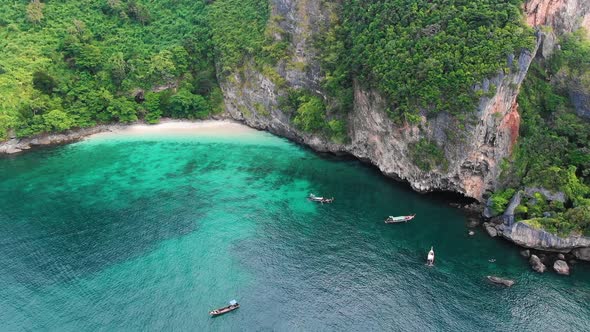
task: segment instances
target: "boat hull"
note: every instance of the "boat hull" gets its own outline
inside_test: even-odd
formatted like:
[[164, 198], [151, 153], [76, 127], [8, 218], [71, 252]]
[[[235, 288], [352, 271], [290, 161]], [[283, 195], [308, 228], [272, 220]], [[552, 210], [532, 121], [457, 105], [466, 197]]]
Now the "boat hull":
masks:
[[235, 310], [239, 308], [241, 306], [238, 304], [234, 305], [232, 305], [218, 309], [209, 312], [209, 313], [212, 317], [216, 317], [230, 312]]

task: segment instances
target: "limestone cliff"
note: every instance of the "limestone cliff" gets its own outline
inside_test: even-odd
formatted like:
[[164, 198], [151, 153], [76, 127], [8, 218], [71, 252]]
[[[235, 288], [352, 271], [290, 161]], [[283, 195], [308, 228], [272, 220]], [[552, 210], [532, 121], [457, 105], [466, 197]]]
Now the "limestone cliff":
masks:
[[[482, 90], [494, 96], [480, 99], [478, 110], [466, 121], [461, 122], [446, 114], [441, 114], [431, 119], [422, 118], [422, 122], [415, 126], [400, 126], [391, 121], [386, 112], [389, 104], [375, 91], [368, 91], [359, 84], [355, 84], [353, 110], [348, 113], [348, 142], [343, 144], [332, 142], [327, 138], [302, 132], [291, 123], [289, 114], [280, 108], [278, 100], [290, 88], [304, 88], [326, 97], [321, 88], [321, 71], [311, 39], [328, 24], [333, 9], [323, 1], [272, 0], [272, 16], [282, 20], [271, 20], [271, 24], [278, 24], [283, 31], [290, 36], [292, 53], [291, 59], [280, 62], [272, 71], [274, 75], [265, 74], [251, 66], [247, 66], [240, 71], [219, 77], [228, 113], [234, 118], [254, 127], [266, 130], [310, 146], [316, 150], [350, 154], [374, 164], [386, 175], [409, 182], [414, 189], [423, 192], [438, 190], [453, 191], [481, 200], [486, 191], [495, 188], [500, 161], [511, 153], [512, 148], [518, 137], [519, 117], [516, 99], [521, 84], [537, 49], [507, 58], [511, 70], [485, 81], [473, 88]], [[417, 167], [410, 156], [411, 145], [422, 138], [434, 142], [444, 150], [448, 165], [439, 165], [428, 172]]]
[[[549, 57], [557, 46], [557, 35], [574, 31], [582, 27], [584, 27], [590, 36], [590, 1], [586, 0], [528, 0], [525, 5], [528, 24], [532, 26], [547, 26], [551, 27], [553, 31], [545, 32], [544, 35], [541, 56], [545, 58]], [[556, 79], [557, 83], [567, 88], [572, 104], [576, 109], [579, 116], [590, 118], [590, 92], [587, 87], [587, 83], [588, 77], [572, 77], [561, 72]]]
[[527, 17], [527, 23], [531, 26], [551, 26], [557, 34], [561, 34], [574, 31], [580, 27], [584, 27], [590, 31], [590, 1], [586, 0], [528, 0], [525, 4], [525, 10]]

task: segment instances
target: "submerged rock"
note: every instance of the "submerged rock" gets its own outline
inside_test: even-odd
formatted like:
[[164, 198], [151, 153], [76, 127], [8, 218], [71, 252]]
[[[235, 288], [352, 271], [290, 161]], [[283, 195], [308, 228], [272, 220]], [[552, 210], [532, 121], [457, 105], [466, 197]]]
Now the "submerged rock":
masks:
[[530, 250], [527, 249], [525, 250], [520, 251], [520, 255], [526, 258], [530, 258], [531, 255]]
[[507, 287], [510, 287], [515, 284], [515, 281], [510, 279], [505, 279], [500, 277], [492, 276], [487, 276], [487, 279], [491, 282], [497, 284], [503, 285]]
[[496, 237], [498, 234], [496, 228], [490, 224], [486, 222], [483, 225], [488, 234], [492, 237]]
[[573, 250], [572, 252], [575, 257], [580, 260], [590, 261], [590, 247], [587, 247], [583, 248], [578, 248]]
[[546, 266], [542, 263], [540, 258], [534, 254], [530, 256], [529, 262], [534, 271], [538, 272], [539, 273], [544, 273], [546, 269]]
[[557, 260], [554, 262], [553, 269], [559, 274], [564, 275], [568, 275], [570, 274], [570, 270], [569, 267], [565, 261], [561, 260]]

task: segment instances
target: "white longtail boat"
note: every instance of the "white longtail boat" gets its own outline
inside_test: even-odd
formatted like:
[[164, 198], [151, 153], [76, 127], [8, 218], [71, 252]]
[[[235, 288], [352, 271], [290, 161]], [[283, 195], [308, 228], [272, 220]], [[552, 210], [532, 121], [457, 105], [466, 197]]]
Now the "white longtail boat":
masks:
[[427, 256], [427, 265], [432, 266], [434, 265], [435, 256], [434, 251], [432, 246]]
[[390, 216], [385, 219], [385, 223], [398, 223], [407, 222], [415, 218], [415, 213], [414, 215], [402, 216], [396, 216], [398, 217]]
[[334, 198], [326, 198], [313, 195], [315, 194], [310, 194], [308, 197], [309, 200], [312, 201], [322, 203], [332, 203], [334, 200]]

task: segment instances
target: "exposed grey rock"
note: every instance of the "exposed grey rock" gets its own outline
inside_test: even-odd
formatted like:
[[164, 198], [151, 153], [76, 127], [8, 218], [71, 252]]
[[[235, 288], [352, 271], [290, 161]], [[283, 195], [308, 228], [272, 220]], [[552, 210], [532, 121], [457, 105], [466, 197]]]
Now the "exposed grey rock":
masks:
[[483, 225], [488, 234], [492, 237], [496, 237], [498, 235], [497, 231], [495, 227], [489, 223], [485, 222]]
[[529, 258], [531, 255], [530, 250], [527, 249], [525, 250], [520, 251], [521, 256], [526, 257], [524, 258]]
[[552, 201], [557, 201], [563, 203], [566, 201], [566, 197], [565, 193], [561, 192], [558, 192], [554, 193], [544, 188], [534, 187], [529, 187], [525, 188], [525, 195], [529, 197], [533, 197], [535, 193], [539, 193], [544, 196], [547, 200]]
[[492, 205], [491, 197], [486, 200], [486, 202], [485, 207], [482, 215], [484, 216], [482, 217], [489, 219], [497, 215], [497, 214], [494, 213], [491, 207]]
[[493, 283], [503, 285], [507, 287], [510, 287], [514, 285], [515, 283], [515, 281], [510, 279], [507, 279], [495, 276], [487, 276], [487, 279]]
[[590, 246], [582, 248], [577, 248], [573, 250], [572, 251], [573, 254], [577, 259], [586, 261], [590, 261]]
[[555, 50], [558, 39], [554, 32], [552, 31], [548, 31], [546, 32], [542, 32], [542, 41], [539, 54], [542, 58], [547, 59], [549, 59], [553, 54]]
[[530, 256], [529, 262], [531, 266], [536, 272], [541, 273], [545, 272], [546, 268], [546, 267], [541, 261], [538, 256], [537, 256], [533, 254], [533, 255]]
[[564, 275], [568, 275], [570, 274], [570, 270], [569, 267], [565, 261], [561, 260], [557, 260], [554, 262], [553, 269], [559, 274]]
[[521, 198], [522, 194], [521, 191], [517, 191], [511, 199], [504, 213], [505, 216], [513, 216], [516, 208], [521, 202]]
[[557, 259], [561, 260], [565, 260], [565, 258], [564, 254], [560, 253], [557, 255]]
[[518, 222], [508, 227], [505, 226], [501, 236], [523, 247], [545, 251], [567, 253], [577, 248], [586, 248], [590, 247], [590, 238], [581, 236], [569, 236], [565, 238], [558, 237], [558, 236], [547, 232], [543, 230], [538, 230], [531, 227], [522, 222]]

